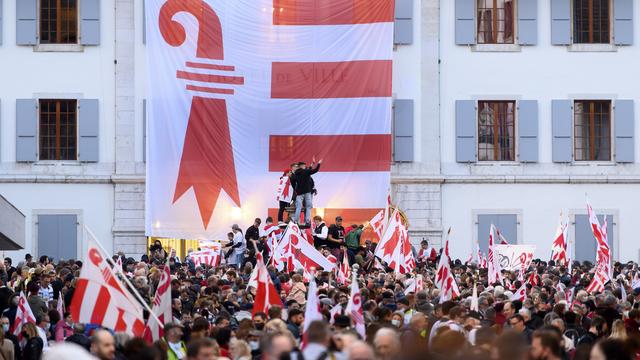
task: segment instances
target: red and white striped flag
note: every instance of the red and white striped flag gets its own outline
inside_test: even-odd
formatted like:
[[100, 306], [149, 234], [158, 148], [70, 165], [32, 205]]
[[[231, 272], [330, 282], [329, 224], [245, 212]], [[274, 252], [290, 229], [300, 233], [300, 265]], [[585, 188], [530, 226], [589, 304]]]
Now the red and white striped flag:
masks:
[[437, 269], [435, 285], [440, 289], [440, 302], [442, 302], [453, 299], [459, 296], [460, 292], [454, 277], [451, 271], [450, 264], [449, 247], [448, 247], [451, 228], [449, 228], [445, 242], [445, 246], [440, 258], [440, 261]]
[[[612, 274], [611, 259], [611, 254], [607, 236], [607, 220], [605, 215], [604, 220], [604, 226], [601, 226], [593, 209], [587, 197], [587, 208], [589, 220], [594, 237], [596, 241], [596, 272], [600, 272], [597, 280], [594, 280], [602, 283], [602, 288], [604, 288], [604, 284], [611, 279]], [[594, 284], [594, 287], [599, 289], [601, 285]]]
[[256, 296], [255, 296], [252, 314], [255, 316], [256, 313], [261, 312], [267, 313], [269, 308], [274, 305], [282, 306], [282, 302], [265, 265], [261, 253], [256, 253], [257, 260], [256, 267], [257, 277]]
[[[393, 230], [395, 235], [391, 236], [390, 241], [386, 242], [384, 246], [385, 248], [389, 248], [395, 241], [395, 247], [391, 249], [392, 253], [389, 263], [389, 267], [402, 274], [406, 274], [411, 272], [416, 268], [416, 263], [411, 246], [408, 234], [408, 231], [400, 219], [399, 213], [397, 210], [394, 214], [395, 219], [394, 223], [395, 229], [388, 228], [387, 233]], [[376, 249], [376, 253], [378, 253], [378, 246]], [[383, 254], [387, 251], [384, 248]], [[386, 235], [385, 238], [389, 238]]]
[[342, 252], [344, 253], [342, 262], [340, 264], [337, 269], [336, 274], [336, 280], [339, 284], [343, 284], [344, 285], [348, 284], [351, 274], [351, 272], [348, 260], [347, 250], [346, 249]]
[[290, 222], [278, 244], [274, 256], [279, 259], [278, 264], [280, 266], [287, 264], [287, 270], [290, 272], [302, 268], [309, 272], [322, 268], [326, 271], [333, 271], [335, 264], [332, 264], [325, 256], [306, 240], [299, 227], [294, 222]]
[[390, 217], [388, 225], [376, 247], [374, 255], [389, 265], [392, 261], [394, 253], [400, 242], [400, 233], [399, 229], [400, 217], [398, 210], [396, 209], [391, 217]]
[[557, 265], [561, 265], [565, 266], [568, 265], [567, 246], [567, 242], [568, 238], [567, 236], [568, 224], [561, 211], [560, 215], [560, 219], [559, 223], [554, 240], [552, 244], [552, 254], [551, 259], [554, 260]]
[[218, 266], [221, 258], [220, 253], [221, 255], [221, 248], [219, 247], [216, 249], [210, 249], [192, 252], [189, 256], [192, 260], [196, 266], [205, 265], [210, 267], [214, 267]]
[[64, 319], [65, 308], [64, 301], [63, 297], [61, 292], [59, 292], [56, 309], [59, 314], [61, 319]]
[[307, 296], [307, 300], [305, 310], [303, 327], [302, 344], [301, 348], [304, 348], [306, 345], [307, 331], [311, 322], [316, 321], [321, 321], [324, 319], [322, 314], [320, 311], [319, 301], [317, 291], [317, 285], [314, 278], [309, 283], [308, 291]]
[[488, 254], [488, 281], [490, 286], [497, 282], [501, 284], [504, 282], [502, 274], [499, 260], [499, 256], [494, 246], [496, 237], [495, 235], [497, 231], [495, 225], [491, 224], [489, 237]]
[[70, 307], [71, 316], [75, 322], [97, 324], [115, 331], [123, 331], [138, 336], [142, 336], [144, 329], [144, 322], [142, 306], [117, 277], [110, 266], [92, 234], [86, 230], [88, 252], [83, 264]]
[[153, 316], [150, 316], [144, 331], [143, 337], [148, 343], [152, 343], [162, 338], [164, 334], [164, 325], [173, 321], [172, 308], [170, 268], [166, 264], [162, 271], [156, 292], [153, 301], [152, 311], [163, 325], [161, 326]]
[[[274, 177], [294, 161], [309, 160], [314, 156], [323, 160], [320, 172], [313, 177], [322, 194], [313, 203], [320, 209], [335, 203], [347, 209], [383, 208], [390, 180], [392, 145], [391, 139], [394, 8], [394, 0], [272, 0], [228, 1], [204, 0], [145, 0], [146, 38], [150, 44], [146, 56], [149, 71], [147, 113], [149, 127], [146, 223], [153, 236], [188, 238], [225, 238], [233, 207], [253, 210], [242, 211], [237, 222], [250, 223], [255, 213], [265, 213], [274, 202], [273, 190], [277, 183]], [[354, 196], [361, 189], [367, 189], [369, 196]]]
[[11, 331], [12, 334], [16, 336], [20, 339], [22, 339], [22, 329], [23, 325], [29, 323], [36, 324], [36, 320], [34, 315], [28, 303], [27, 297], [22, 291], [18, 299], [18, 304], [13, 325], [13, 329]]
[[351, 318], [354, 324], [356, 330], [364, 340], [366, 338], [365, 329], [365, 324], [362, 305], [362, 300], [357, 279], [357, 274], [353, 272], [353, 278], [351, 284], [351, 292], [349, 301], [346, 308], [346, 312]]

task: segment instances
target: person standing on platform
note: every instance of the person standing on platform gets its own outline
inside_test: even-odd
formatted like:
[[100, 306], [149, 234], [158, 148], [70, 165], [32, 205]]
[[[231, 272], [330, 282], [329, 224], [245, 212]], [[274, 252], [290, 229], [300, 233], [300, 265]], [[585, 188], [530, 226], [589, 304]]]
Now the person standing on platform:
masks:
[[322, 158], [314, 168], [315, 160], [315, 156], [309, 169], [304, 162], [299, 163], [299, 168], [294, 173], [292, 179], [295, 184], [296, 202], [296, 209], [294, 219], [294, 221], [299, 222], [304, 200], [305, 211], [304, 216], [304, 225], [310, 225], [311, 219], [311, 210], [313, 206], [312, 199], [313, 201], [313, 180], [311, 176], [319, 171], [322, 162]]
[[285, 169], [279, 181], [277, 192], [277, 199], [279, 204], [278, 217], [278, 223], [282, 225], [284, 217], [284, 212], [287, 206], [289, 206], [293, 200], [294, 191], [292, 179], [293, 172], [297, 169], [297, 163], [291, 165], [291, 169]]

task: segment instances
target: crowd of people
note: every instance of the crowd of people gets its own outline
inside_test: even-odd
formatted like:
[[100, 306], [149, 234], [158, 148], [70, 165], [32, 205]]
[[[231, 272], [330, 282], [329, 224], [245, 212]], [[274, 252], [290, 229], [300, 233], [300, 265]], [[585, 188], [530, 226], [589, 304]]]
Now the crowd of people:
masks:
[[[473, 359], [515, 360], [520, 359], [636, 359], [640, 353], [640, 288], [636, 288], [636, 263], [613, 264], [615, 282], [609, 282], [602, 293], [589, 294], [585, 289], [593, 276], [593, 264], [574, 263], [571, 271], [550, 261], [534, 260], [525, 277], [528, 284], [525, 299], [514, 299], [514, 293], [522, 284], [517, 274], [504, 271], [505, 284], [487, 284], [487, 270], [473, 263], [452, 262], [451, 267], [461, 293], [457, 298], [440, 302], [440, 292], [434, 284], [435, 269], [440, 255], [424, 242], [416, 254], [418, 264], [415, 273], [399, 274], [376, 265], [373, 256], [374, 244], [367, 242], [355, 252], [351, 266], [360, 287], [366, 331], [364, 339], [354, 328], [354, 321], [345, 310], [350, 294], [349, 284], [338, 283], [330, 273], [319, 270], [316, 274], [319, 304], [324, 320], [311, 322], [303, 332], [308, 283], [301, 272], [290, 273], [269, 267], [269, 273], [282, 301], [283, 306], [271, 306], [267, 312], [252, 313], [255, 289], [248, 286], [256, 255], [248, 251], [236, 262], [215, 267], [197, 266], [190, 260], [177, 257], [174, 249], [166, 249], [157, 241], [140, 261], [118, 254], [124, 270], [133, 285], [146, 301], [151, 302], [163, 267], [169, 265], [171, 272], [172, 320], [165, 325], [163, 338], [151, 344], [124, 333], [115, 333], [92, 324], [76, 323], [67, 311], [61, 315], [58, 301], [70, 306], [82, 262], [71, 260], [52, 263], [45, 255], [36, 260], [29, 255], [16, 265], [8, 256], [0, 267], [0, 308], [2, 328], [0, 335], [0, 359], [78, 358], [121, 359], [220, 359], [246, 360], [303, 359], [309, 360]], [[20, 340], [11, 333], [21, 290], [26, 293], [37, 323], [23, 326]], [[424, 279], [423, 290], [411, 291], [418, 274]], [[343, 238], [338, 250], [347, 251]], [[575, 294], [570, 300], [568, 292]]]

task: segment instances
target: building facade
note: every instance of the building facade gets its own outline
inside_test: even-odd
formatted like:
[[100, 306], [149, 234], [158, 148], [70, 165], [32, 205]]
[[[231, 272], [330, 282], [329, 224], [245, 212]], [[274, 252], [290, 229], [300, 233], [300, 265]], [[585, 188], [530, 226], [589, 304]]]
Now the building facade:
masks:
[[[640, 51], [634, 21], [640, 9], [629, 0], [396, 0], [396, 27], [394, 57], [394, 165], [392, 169], [392, 199], [408, 216], [413, 243], [426, 239], [438, 247], [447, 228], [452, 227], [451, 249], [453, 256], [466, 259], [478, 243], [484, 249], [490, 223], [495, 223], [511, 243], [536, 244], [536, 256], [548, 257], [561, 209], [570, 218], [569, 235], [575, 240], [576, 258], [589, 258], [595, 246], [586, 222], [585, 192], [598, 213], [607, 216], [614, 259], [637, 260], [639, 246], [635, 244], [634, 217], [639, 211], [640, 156], [634, 123], [635, 103], [640, 94], [631, 81], [639, 75], [633, 60]], [[0, 193], [26, 216], [25, 251], [10, 253], [17, 258], [27, 252], [62, 257], [79, 256], [83, 250], [83, 227], [90, 229], [108, 251], [122, 251], [132, 256], [146, 253], [147, 241], [144, 230], [145, 130], [145, 41], [142, 0], [19, 0], [0, 0]]]

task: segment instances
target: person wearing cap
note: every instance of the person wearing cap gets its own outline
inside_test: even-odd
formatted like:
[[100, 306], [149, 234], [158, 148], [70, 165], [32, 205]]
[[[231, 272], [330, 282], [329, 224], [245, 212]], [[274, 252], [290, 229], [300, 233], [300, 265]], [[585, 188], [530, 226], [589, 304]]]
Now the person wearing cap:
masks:
[[313, 180], [311, 176], [319, 171], [322, 162], [322, 158], [314, 168], [315, 158], [314, 157], [310, 168], [307, 168], [306, 163], [303, 162], [299, 163], [298, 169], [293, 174], [292, 179], [295, 185], [294, 189], [296, 194], [296, 209], [294, 219], [294, 221], [299, 222], [304, 200], [305, 211], [304, 216], [304, 224], [310, 224], [311, 220], [311, 210], [313, 206]]
[[167, 360], [181, 360], [186, 359], [187, 353], [187, 349], [185, 344], [182, 340], [183, 334], [182, 326], [178, 323], [168, 323], [164, 325], [164, 335], [163, 340], [166, 344], [168, 348], [167, 351]]
[[279, 184], [277, 189], [276, 198], [279, 204], [278, 217], [277, 219], [279, 224], [283, 224], [284, 212], [286, 208], [290, 205], [293, 200], [294, 193], [294, 189], [292, 183], [292, 179], [293, 172], [297, 170], [297, 163], [293, 163], [290, 168], [284, 169], [283, 173], [279, 180]]

